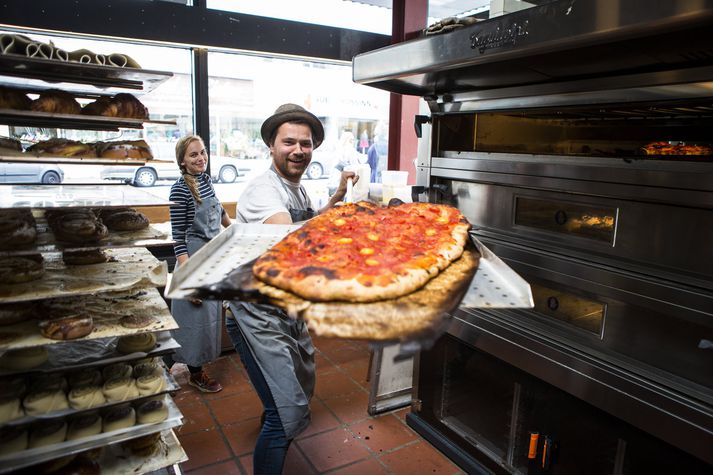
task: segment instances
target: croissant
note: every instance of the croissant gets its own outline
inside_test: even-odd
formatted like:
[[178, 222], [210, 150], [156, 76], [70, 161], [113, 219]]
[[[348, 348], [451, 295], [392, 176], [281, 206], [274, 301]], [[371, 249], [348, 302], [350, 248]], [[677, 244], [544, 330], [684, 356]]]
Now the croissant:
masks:
[[71, 94], [60, 90], [48, 90], [41, 93], [40, 94], [39, 98], [32, 102], [30, 106], [31, 110], [51, 113], [74, 114], [79, 114], [81, 111], [81, 106]]

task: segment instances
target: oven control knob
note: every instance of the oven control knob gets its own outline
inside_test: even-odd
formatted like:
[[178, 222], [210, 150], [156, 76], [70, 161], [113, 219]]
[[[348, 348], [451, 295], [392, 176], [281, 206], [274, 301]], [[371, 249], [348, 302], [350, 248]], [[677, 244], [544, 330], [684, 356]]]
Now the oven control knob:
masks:
[[557, 298], [553, 296], [547, 298], [547, 305], [550, 310], [555, 311], [557, 310], [559, 306], [559, 302]]
[[566, 212], [562, 210], [559, 210], [555, 213], [554, 218], [556, 223], [560, 225], [562, 225], [566, 223], [568, 218]]

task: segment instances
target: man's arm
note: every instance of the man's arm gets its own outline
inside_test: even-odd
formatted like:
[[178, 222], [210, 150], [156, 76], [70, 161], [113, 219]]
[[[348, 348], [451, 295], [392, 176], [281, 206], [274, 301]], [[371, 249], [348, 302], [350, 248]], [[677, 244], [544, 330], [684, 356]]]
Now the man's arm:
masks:
[[271, 216], [264, 221], [265, 224], [292, 224], [293, 222], [289, 213], [285, 212], [280, 212]]
[[342, 201], [346, 193], [347, 187], [347, 182], [349, 178], [353, 178], [353, 184], [356, 184], [359, 179], [355, 172], [349, 171], [342, 171], [339, 185], [337, 189], [328, 202], [324, 207], [319, 210], [319, 213], [322, 213], [329, 209], [333, 207], [337, 202]]

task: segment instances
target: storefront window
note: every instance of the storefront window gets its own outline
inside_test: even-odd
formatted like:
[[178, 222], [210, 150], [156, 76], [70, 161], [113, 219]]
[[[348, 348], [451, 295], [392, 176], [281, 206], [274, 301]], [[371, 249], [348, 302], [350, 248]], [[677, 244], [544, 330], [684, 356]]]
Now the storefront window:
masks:
[[[173, 76], [148, 93], [132, 92], [148, 109], [150, 120], [174, 122], [176, 125], [144, 123], [143, 129], [123, 128], [118, 131], [83, 130], [79, 127], [69, 129], [0, 124], [0, 136], [19, 139], [24, 147], [53, 138], [62, 138], [89, 143], [116, 140], [145, 140], [151, 148], [155, 159], [174, 161], [174, 144], [177, 137], [192, 132], [193, 116], [191, 81], [191, 58], [189, 49], [150, 46], [115, 42], [52, 36], [30, 33], [25, 35], [34, 41], [50, 44], [69, 53], [83, 50], [95, 59], [91, 63], [105, 64], [110, 54], [117, 53], [129, 57], [144, 70], [171, 72]], [[103, 165], [77, 164], [58, 164], [64, 174], [63, 183], [96, 183], [102, 181], [112, 167]], [[82, 106], [94, 101], [97, 94], [72, 93]], [[131, 179], [136, 168], [127, 166], [125, 179]], [[39, 97], [37, 92], [29, 91], [27, 95], [33, 100]], [[112, 178], [121, 179], [118, 174]], [[48, 88], [52, 88], [52, 83], [48, 83]], [[11, 32], [0, 33], [15, 34]]]
[[207, 0], [207, 7], [212, 9], [236, 12], [273, 18], [351, 29], [389, 35], [391, 34], [391, 0], [378, 0], [367, 2], [362, 2], [339, 0], [313, 0], [309, 2], [299, 2], [291, 0]]
[[269, 153], [260, 136], [260, 127], [264, 119], [271, 115], [281, 103], [293, 103], [303, 106], [320, 118], [325, 128], [325, 141], [313, 154], [312, 162], [306, 173], [304, 183], [314, 201], [321, 202], [336, 182], [340, 169], [350, 165], [367, 164], [367, 153], [371, 145], [376, 143], [381, 153], [379, 166], [386, 167], [386, 143], [388, 127], [389, 93], [373, 88], [353, 83], [351, 65], [235, 54], [209, 53], [209, 99], [210, 105], [211, 157], [229, 157], [235, 160], [246, 180], [270, 166]]

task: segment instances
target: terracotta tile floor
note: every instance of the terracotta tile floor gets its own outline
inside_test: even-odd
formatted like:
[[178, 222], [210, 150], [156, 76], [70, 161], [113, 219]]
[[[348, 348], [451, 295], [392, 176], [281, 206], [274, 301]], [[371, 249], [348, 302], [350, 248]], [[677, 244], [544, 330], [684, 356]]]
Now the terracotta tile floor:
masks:
[[[291, 445], [285, 466], [285, 475], [337, 474], [405, 474], [464, 474], [454, 464], [405, 424], [407, 408], [373, 417], [367, 415], [368, 387], [367, 377], [369, 350], [365, 343], [352, 341], [314, 338], [316, 348], [317, 384], [314, 397], [311, 403], [312, 423]], [[261, 404], [250, 384], [237, 354], [231, 352], [207, 367], [208, 373], [224, 384], [224, 391], [214, 394], [203, 394], [187, 384], [188, 372], [181, 364], [175, 367], [173, 373], [182, 388], [174, 398], [184, 416], [184, 425], [176, 432], [190, 459], [180, 467], [189, 474], [252, 474], [252, 452], [260, 427]]]

